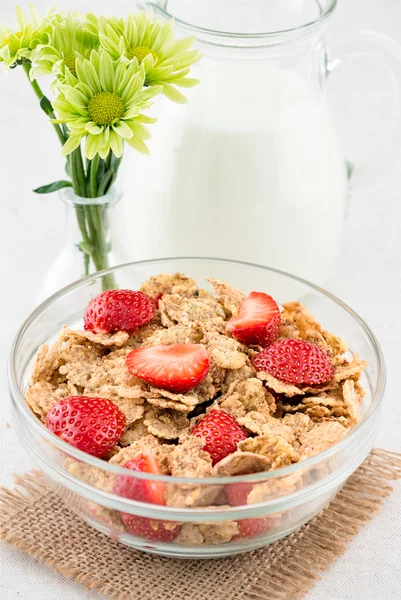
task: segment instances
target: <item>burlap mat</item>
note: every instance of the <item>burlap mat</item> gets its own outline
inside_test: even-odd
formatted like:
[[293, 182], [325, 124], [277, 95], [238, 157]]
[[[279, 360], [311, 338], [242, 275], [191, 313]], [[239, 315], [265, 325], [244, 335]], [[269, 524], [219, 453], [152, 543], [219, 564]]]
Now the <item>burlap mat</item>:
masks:
[[344, 552], [347, 545], [363, 524], [376, 513], [392, 490], [389, 481], [401, 478], [401, 454], [376, 449], [372, 451], [360, 468], [351, 476], [329, 506], [310, 522], [288, 537], [272, 544], [264, 549], [231, 558], [208, 560], [182, 560], [162, 558], [138, 552], [122, 546], [92, 529], [66, 508], [38, 471], [15, 477], [17, 486], [13, 491], [0, 487], [0, 535], [6, 542], [18, 547], [56, 571], [90, 589], [96, 590], [115, 600], [244, 600], [293, 600], [302, 598], [321, 574]]

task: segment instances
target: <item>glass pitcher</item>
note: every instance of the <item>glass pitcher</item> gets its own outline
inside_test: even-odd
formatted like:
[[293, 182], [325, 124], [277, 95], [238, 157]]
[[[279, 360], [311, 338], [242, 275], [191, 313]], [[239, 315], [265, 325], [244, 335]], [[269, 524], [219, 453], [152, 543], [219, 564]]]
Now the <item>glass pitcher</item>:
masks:
[[[298, 275], [319, 284], [324, 283], [334, 266], [340, 247], [351, 172], [358, 176], [358, 165], [351, 165], [344, 153], [327, 105], [326, 80], [346, 54], [383, 60], [391, 70], [394, 104], [400, 108], [399, 87], [393, 82], [401, 80], [401, 50], [396, 43], [381, 35], [372, 33], [355, 33], [339, 44], [340, 59], [328, 58], [326, 34], [337, 0], [280, 0], [213, 2], [205, 0], [201, 3], [162, 0], [142, 3], [141, 8], [152, 9], [156, 18], [169, 19], [174, 16], [177, 36], [193, 36], [204, 57], [194, 66], [192, 75], [200, 79], [199, 85], [186, 91], [188, 105], [175, 105], [160, 96], [153, 111], [159, 122], [152, 128], [151, 157], [131, 156], [128, 165], [125, 199], [121, 212], [120, 231], [131, 258], [136, 260], [170, 256], [196, 256], [228, 258], [266, 265]], [[399, 134], [394, 117], [388, 144], [393, 153]], [[360, 178], [373, 171], [368, 164]]]

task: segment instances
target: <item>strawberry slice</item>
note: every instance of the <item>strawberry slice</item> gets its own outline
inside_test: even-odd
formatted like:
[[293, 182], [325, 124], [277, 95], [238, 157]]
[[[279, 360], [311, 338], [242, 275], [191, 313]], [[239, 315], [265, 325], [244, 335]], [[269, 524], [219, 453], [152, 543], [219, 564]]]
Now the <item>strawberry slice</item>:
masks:
[[97, 334], [104, 334], [116, 331], [130, 331], [147, 323], [156, 315], [156, 303], [152, 298], [140, 291], [124, 290], [109, 290], [98, 295], [89, 302], [84, 313], [84, 329]]
[[47, 415], [46, 426], [56, 435], [73, 446], [87, 453], [100, 458], [106, 455], [118, 442], [124, 431], [126, 423], [126, 418], [120, 410], [111, 400], [84, 396], [72, 396], [60, 400], [54, 405]]
[[[243, 519], [237, 522], [239, 529], [239, 533], [231, 539], [236, 540], [252, 537], [266, 533], [270, 530], [276, 521], [275, 517], [260, 517], [256, 518]], [[243, 482], [245, 483], [236, 483], [227, 485], [225, 489], [226, 495], [231, 506], [242, 506], [247, 505], [247, 499], [250, 492], [254, 487], [253, 483]]]
[[161, 388], [177, 393], [187, 392], [195, 387], [204, 380], [209, 370], [209, 358], [205, 347], [200, 344], [170, 344], [136, 349], [129, 353], [126, 359], [126, 364], [129, 370], [135, 375], [146, 382], [156, 387]]
[[231, 318], [227, 325], [227, 330], [239, 341], [247, 345], [259, 345], [263, 347], [268, 347], [278, 337], [280, 326], [280, 313], [278, 305], [272, 297], [267, 294], [259, 292], [251, 292], [248, 297], [244, 300], [237, 315]]
[[[165, 505], [164, 494], [164, 484], [163, 482], [140, 479], [127, 475], [119, 475], [115, 480], [113, 489], [116, 494], [123, 497], [143, 502], [161, 505]], [[154, 454], [150, 453], [145, 453], [137, 456], [127, 462], [124, 467], [129, 469], [153, 474], [162, 475], [158, 461]]]
[[203, 449], [210, 454], [214, 465], [230, 454], [236, 451], [238, 443], [248, 437], [232, 415], [223, 410], [217, 410], [213, 409], [200, 420], [193, 428], [190, 434], [204, 439], [206, 443]]
[[247, 505], [247, 500], [249, 493], [253, 490], [254, 484], [250, 482], [244, 482], [242, 483], [231, 483], [225, 486], [225, 492], [229, 502], [231, 506], [235, 506], [234, 507]]
[[167, 521], [153, 520], [146, 517], [142, 517], [125, 513], [122, 513], [122, 520], [128, 532], [136, 536], [150, 541], [167, 543], [169, 542], [173, 542], [180, 532], [182, 526], [173, 522]]
[[[165, 492], [165, 483], [157, 481], [151, 481], [143, 479], [137, 479], [133, 476], [118, 475], [115, 480], [113, 488], [114, 493], [122, 497], [146, 503], [162, 505], [166, 504], [164, 496]], [[172, 542], [177, 536], [181, 529], [181, 525], [168, 521], [164, 521], [150, 519], [146, 517], [125, 513], [121, 513], [121, 517], [128, 532], [147, 540], [158, 542]], [[136, 456], [125, 464], [124, 467], [135, 471], [153, 474], [162, 475], [159, 463], [155, 455], [151, 453], [144, 453]]]
[[334, 370], [331, 362], [328, 356], [320, 347], [305, 340], [286, 338], [278, 340], [268, 348], [264, 349], [252, 359], [253, 366], [259, 371], [265, 371], [278, 379], [294, 384], [303, 384], [314, 385], [328, 382], [334, 377]]
[[276, 519], [271, 517], [261, 517], [257, 518], [244, 519], [237, 522], [239, 529], [239, 533], [231, 539], [236, 540], [252, 537], [263, 534], [268, 533], [276, 522]]

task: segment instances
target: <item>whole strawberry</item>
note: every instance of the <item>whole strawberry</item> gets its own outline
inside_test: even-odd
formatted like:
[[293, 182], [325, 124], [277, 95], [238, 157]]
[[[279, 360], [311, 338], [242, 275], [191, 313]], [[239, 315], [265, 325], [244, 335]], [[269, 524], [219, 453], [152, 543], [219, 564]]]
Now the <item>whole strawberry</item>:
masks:
[[142, 291], [122, 290], [112, 290], [103, 292], [91, 300], [86, 307], [84, 314], [84, 329], [99, 334], [104, 334], [116, 331], [130, 331], [147, 323], [153, 318], [156, 313], [156, 302]]
[[231, 318], [227, 325], [227, 330], [239, 341], [247, 345], [259, 345], [263, 347], [269, 346], [279, 336], [280, 325], [281, 321], [279, 307], [273, 298], [267, 294], [260, 292], [251, 292], [248, 297], [243, 300], [238, 314]]
[[259, 371], [265, 371], [276, 378], [294, 384], [305, 384], [312, 385], [325, 383], [331, 380], [334, 375], [334, 371], [331, 361], [325, 352], [318, 346], [304, 340], [292, 339], [287, 338], [278, 340], [268, 348], [264, 349], [252, 359], [253, 366]]
[[217, 410], [213, 409], [198, 422], [191, 431], [191, 434], [204, 439], [206, 443], [203, 449], [210, 454], [214, 465], [230, 454], [236, 451], [237, 445], [239, 442], [247, 438], [243, 430], [239, 425], [234, 417], [222, 410]]
[[124, 415], [114, 403], [107, 399], [82, 396], [72, 396], [60, 400], [54, 405], [47, 415], [46, 424], [47, 428], [60, 438], [76, 448], [99, 458], [105, 456], [117, 443], [125, 430], [126, 420]]
[[[114, 493], [120, 496], [141, 502], [160, 505], [165, 505], [165, 486], [163, 482], [137, 478], [133, 475], [118, 475], [114, 483], [113, 489]], [[157, 520], [127, 513], [121, 513], [121, 517], [128, 532], [139, 537], [152, 541], [159, 542], [172, 542], [177, 536], [181, 529], [180, 525], [169, 521]], [[124, 465], [125, 468], [146, 473], [160, 475], [162, 474], [157, 458], [150, 452], [137, 455]]]

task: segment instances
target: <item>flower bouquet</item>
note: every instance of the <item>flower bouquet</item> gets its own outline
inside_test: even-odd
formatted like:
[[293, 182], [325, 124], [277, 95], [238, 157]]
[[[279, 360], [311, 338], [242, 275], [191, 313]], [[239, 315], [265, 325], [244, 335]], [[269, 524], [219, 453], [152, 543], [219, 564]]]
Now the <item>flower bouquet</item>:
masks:
[[[32, 5], [29, 20], [20, 8], [16, 8], [16, 31], [0, 24], [0, 60], [9, 70], [21, 66], [43, 110], [48, 117], [62, 146], [61, 154], [65, 157], [67, 178], [38, 188], [35, 192], [43, 194], [69, 187], [77, 197], [91, 200], [74, 203], [74, 207], [81, 240], [78, 245], [82, 254], [83, 268], [80, 274], [85, 275], [108, 267], [109, 246], [108, 233], [109, 225], [104, 203], [93, 199], [104, 197], [111, 189], [117, 177], [125, 144], [144, 154], [150, 154], [146, 142], [151, 136], [147, 127], [157, 120], [146, 114], [156, 95], [162, 94], [172, 101], [182, 103], [187, 100], [176, 87], [191, 87], [198, 82], [189, 76], [190, 66], [200, 58], [199, 52], [191, 48], [193, 38], [175, 39], [171, 22], [165, 23], [153, 18], [152, 14], [143, 11], [128, 16], [124, 19], [100, 17], [93, 14], [81, 15], [50, 11], [41, 19]], [[38, 80], [49, 75], [51, 99], [43, 92]], [[106, 275], [102, 280], [105, 288], [114, 287], [114, 280]]]

